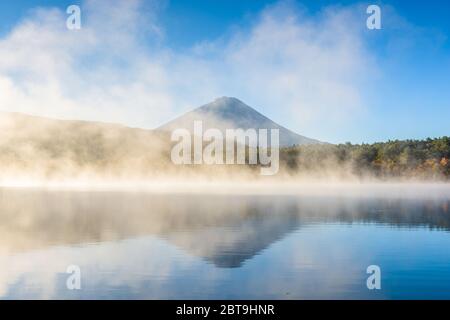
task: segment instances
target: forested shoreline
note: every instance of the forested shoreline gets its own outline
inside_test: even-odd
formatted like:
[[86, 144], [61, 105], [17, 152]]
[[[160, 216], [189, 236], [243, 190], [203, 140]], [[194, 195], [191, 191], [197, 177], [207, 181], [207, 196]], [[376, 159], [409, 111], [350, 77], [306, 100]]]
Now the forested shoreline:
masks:
[[[79, 121], [61, 121], [16, 114], [6, 116], [0, 123], [3, 134], [0, 138], [0, 180], [35, 179], [75, 179], [79, 178], [149, 180], [158, 177], [174, 177], [178, 179], [197, 177], [211, 179], [268, 179], [260, 174], [260, 164], [251, 165], [247, 159], [246, 164], [232, 165], [176, 165], [171, 160], [171, 150], [174, 144], [166, 132], [127, 128], [123, 126]], [[369, 178], [389, 180], [389, 179], [450, 180], [450, 138], [446, 136], [438, 138], [430, 138], [423, 140], [398, 140], [368, 144], [315, 144], [294, 146], [280, 149], [279, 170], [272, 178], [280, 180], [290, 176], [294, 179], [311, 178], [348, 180]]]
[[423, 179], [450, 179], [450, 138], [445, 136], [440, 138], [420, 140], [397, 140], [367, 144], [353, 144], [349, 143], [333, 145], [329, 144], [298, 146], [282, 149], [280, 156], [282, 165], [289, 173], [329, 171], [346, 171], [357, 176], [368, 176], [381, 178], [404, 177]]

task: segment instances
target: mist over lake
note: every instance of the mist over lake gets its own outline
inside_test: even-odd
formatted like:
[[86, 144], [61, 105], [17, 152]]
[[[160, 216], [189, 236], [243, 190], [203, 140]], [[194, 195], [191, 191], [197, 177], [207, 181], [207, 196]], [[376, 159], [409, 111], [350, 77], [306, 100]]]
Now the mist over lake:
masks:
[[[380, 192], [381, 187], [353, 187], [353, 192], [322, 188], [322, 193], [311, 191], [264, 194], [257, 192], [195, 192], [157, 193], [147, 190], [57, 190], [37, 188], [1, 188], [0, 194], [0, 298], [129, 299], [322, 299], [326, 298], [351, 299], [450, 299], [450, 199], [447, 186], [432, 185], [415, 188], [406, 186], [385, 186], [386, 193]], [[368, 265], [378, 265], [381, 269], [381, 290], [369, 290], [366, 285]], [[68, 290], [66, 267], [77, 264], [81, 271], [81, 290]]]

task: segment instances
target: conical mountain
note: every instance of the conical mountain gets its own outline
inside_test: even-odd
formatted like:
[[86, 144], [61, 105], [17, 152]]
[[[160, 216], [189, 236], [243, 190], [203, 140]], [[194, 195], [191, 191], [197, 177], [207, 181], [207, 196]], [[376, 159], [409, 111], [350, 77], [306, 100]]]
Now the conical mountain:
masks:
[[203, 125], [203, 130], [210, 128], [217, 128], [223, 132], [227, 129], [266, 129], [279, 129], [280, 143], [282, 147], [297, 145], [318, 144], [322, 142], [298, 134], [276, 123], [236, 98], [230, 97], [221, 97], [212, 102], [202, 106], [175, 119], [158, 128], [158, 130], [171, 131], [181, 127], [193, 132], [193, 125], [194, 121], [202, 121]]

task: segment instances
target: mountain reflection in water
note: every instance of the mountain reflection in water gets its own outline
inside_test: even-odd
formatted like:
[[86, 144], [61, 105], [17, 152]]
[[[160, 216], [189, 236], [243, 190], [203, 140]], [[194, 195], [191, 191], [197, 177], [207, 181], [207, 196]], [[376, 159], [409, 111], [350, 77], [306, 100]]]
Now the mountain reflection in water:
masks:
[[[114, 243], [151, 236], [179, 249], [189, 256], [198, 258], [218, 269], [239, 269], [291, 234], [311, 226], [377, 226], [381, 228], [392, 228], [402, 230], [424, 229], [447, 233], [450, 229], [450, 200], [446, 197], [423, 198], [399, 197], [366, 197], [278, 195], [204, 195], [182, 194], [154, 194], [143, 192], [113, 192], [47, 191], [35, 189], [1, 189], [0, 194], [0, 260], [33, 252], [41, 252], [51, 248], [76, 248]], [[4, 296], [12, 296], [10, 284], [6, 278]], [[234, 295], [219, 294], [220, 298]], [[144, 294], [130, 297], [148, 297]], [[166, 295], [171, 298], [180, 294]], [[2, 295], [0, 277], [0, 298]], [[138, 253], [146, 256], [146, 251]], [[337, 244], [330, 243], [330, 248]], [[98, 297], [91, 292], [93, 298]]]

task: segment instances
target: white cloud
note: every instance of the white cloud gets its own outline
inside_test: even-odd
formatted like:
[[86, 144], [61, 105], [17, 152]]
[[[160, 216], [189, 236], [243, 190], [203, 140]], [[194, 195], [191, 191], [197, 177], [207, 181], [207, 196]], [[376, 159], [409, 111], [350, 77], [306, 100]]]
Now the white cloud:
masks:
[[358, 19], [358, 8], [354, 7], [346, 9], [338, 8], [329, 8], [312, 18], [288, 5], [281, 3], [264, 11], [260, 19], [247, 34], [233, 38], [226, 49], [225, 58], [228, 64], [227, 68], [233, 70], [233, 76], [240, 81], [234, 81], [256, 105], [265, 106], [272, 118], [291, 125], [320, 135], [328, 127], [337, 128], [346, 121], [353, 120], [357, 113], [364, 110], [363, 98], [361, 94], [365, 79], [372, 71], [370, 53], [364, 49], [362, 41], [363, 25], [364, 20]]
[[65, 28], [65, 9], [37, 9], [0, 42], [0, 105], [2, 109], [56, 117], [119, 122], [133, 126], [154, 127], [184, 111], [223, 95], [235, 96], [260, 110], [267, 115], [301, 133], [308, 133], [318, 138], [325, 138], [324, 128], [343, 124], [363, 108], [361, 86], [370, 69], [371, 59], [362, 42], [362, 30], [366, 23], [355, 18], [357, 8], [330, 8], [312, 17], [290, 3], [282, 3], [266, 8], [249, 29], [234, 30], [232, 34], [213, 42], [201, 41], [185, 52], [171, 51], [164, 34], [164, 28], [157, 23], [158, 2], [143, 8], [140, 1], [117, 1], [87, 0], [82, 7], [83, 27], [81, 31], [70, 31]]

